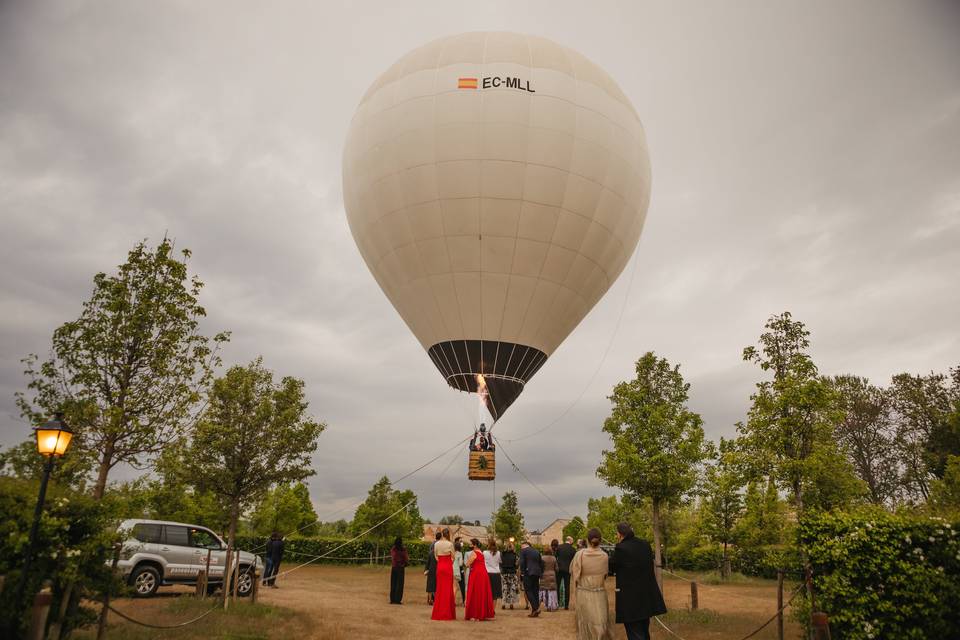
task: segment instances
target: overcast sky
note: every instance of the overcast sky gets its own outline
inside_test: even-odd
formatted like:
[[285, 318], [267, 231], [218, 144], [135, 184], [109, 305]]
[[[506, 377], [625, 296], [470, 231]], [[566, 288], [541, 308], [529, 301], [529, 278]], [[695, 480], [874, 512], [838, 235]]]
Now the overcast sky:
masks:
[[[653, 171], [652, 199], [641, 244], [620, 279], [534, 378], [495, 430], [520, 468], [565, 510], [583, 514], [587, 497], [612, 493], [594, 475], [607, 439], [600, 430], [612, 384], [632, 376], [632, 363], [647, 349], [681, 364], [709, 436], [732, 435], [760, 372], [740, 359], [741, 349], [756, 340], [768, 315], [789, 309], [812, 330], [814, 356], [823, 373], [858, 373], [882, 385], [896, 372], [944, 371], [960, 362], [960, 3], [915, 1], [663, 3], [529, 2], [12, 2], [0, 0], [0, 443], [18, 443], [31, 428], [17, 416], [12, 394], [24, 387], [20, 357], [48, 351], [53, 329], [78, 315], [97, 271], [113, 269], [137, 240], [169, 235], [194, 252], [191, 268], [203, 279], [208, 331], [232, 330], [225, 364], [246, 363], [258, 355], [278, 374], [305, 378], [313, 414], [327, 422], [309, 485], [319, 515], [346, 518], [379, 475], [399, 477], [469, 434], [477, 400], [449, 389], [369, 274], [347, 228], [341, 190], [341, 152], [351, 115], [369, 84], [405, 52], [438, 37], [471, 30], [510, 30], [541, 35], [578, 50], [610, 73], [634, 104], [646, 128]], [[516, 489], [531, 529], [564, 515], [500, 459], [496, 486], [465, 480], [466, 452], [460, 450], [401, 484], [418, 492], [422, 513], [435, 519], [450, 512], [486, 521], [496, 493]], [[557, 420], [538, 436], [511, 442]]]

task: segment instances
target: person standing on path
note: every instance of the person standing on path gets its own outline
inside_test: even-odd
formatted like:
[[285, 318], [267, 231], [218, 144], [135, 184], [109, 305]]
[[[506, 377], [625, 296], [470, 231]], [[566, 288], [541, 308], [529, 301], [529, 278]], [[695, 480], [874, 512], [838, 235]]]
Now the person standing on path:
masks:
[[409, 560], [408, 552], [404, 546], [401, 536], [397, 536], [390, 552], [391, 556], [390, 600], [390, 604], [402, 604], [405, 576], [405, 569]]
[[502, 557], [497, 547], [495, 539], [491, 538], [488, 542], [488, 548], [483, 552], [485, 568], [489, 577], [494, 608], [495, 608], [498, 601], [502, 599], [502, 589], [501, 564]]
[[277, 531], [274, 531], [266, 545], [266, 552], [267, 564], [263, 584], [272, 588], [277, 588], [275, 581], [283, 555], [285, 545], [283, 539]]
[[454, 546], [450, 539], [450, 531], [446, 527], [441, 533], [441, 539], [434, 543], [434, 556], [436, 560], [435, 579], [435, 594], [431, 620], [456, 620], [456, 609], [453, 579], [453, 560]]
[[540, 615], [539, 586], [540, 578], [543, 572], [543, 563], [540, 553], [525, 540], [521, 543], [520, 562], [520, 568], [525, 594], [531, 608], [531, 612], [527, 617], [536, 617]]
[[569, 602], [571, 598], [571, 577], [570, 566], [577, 551], [573, 544], [573, 537], [567, 536], [564, 543], [559, 545], [556, 549], [558, 590], [561, 600], [560, 605], [569, 610]]
[[599, 529], [593, 527], [587, 534], [589, 548], [577, 551], [571, 564], [571, 580], [573, 590], [568, 602], [575, 607], [577, 627], [577, 640], [613, 640], [609, 620], [608, 598], [605, 583], [609, 560], [607, 555], [600, 547], [602, 535]]
[[490, 582], [486, 569], [485, 560], [479, 540], [474, 538], [471, 539], [472, 551], [468, 556], [466, 562], [470, 570], [467, 588], [467, 599], [465, 605], [465, 620], [472, 620], [480, 621], [495, 618], [495, 613]]
[[457, 537], [454, 541], [453, 570], [454, 570], [454, 582], [458, 585], [461, 599], [461, 605], [465, 603], [464, 555], [462, 549], [461, 538]]
[[539, 594], [541, 606], [550, 612], [555, 611], [559, 608], [558, 598], [557, 569], [557, 563], [552, 546], [548, 546], [544, 551], [542, 557], [542, 566], [543, 568], [539, 586], [540, 590]]
[[627, 640], [650, 640], [649, 626], [651, 617], [664, 614], [667, 610], [655, 576], [653, 551], [649, 543], [636, 537], [632, 528], [628, 523], [622, 522], [617, 525], [617, 534], [618, 542], [610, 559], [608, 569], [609, 573], [616, 576], [616, 623], [624, 624]]
[[441, 532], [437, 531], [435, 535], [435, 540], [430, 546], [428, 554], [424, 573], [427, 577], [426, 582], [427, 604], [431, 606], [434, 602], [434, 594], [436, 590], [436, 575], [437, 563], [435, 553], [434, 555], [435, 546], [442, 536]]
[[513, 542], [507, 542], [504, 550], [501, 554], [501, 572], [503, 587], [503, 598], [501, 608], [505, 609], [508, 605], [511, 610], [519, 603], [519, 595], [520, 591], [519, 580], [517, 572], [517, 555], [515, 552]]

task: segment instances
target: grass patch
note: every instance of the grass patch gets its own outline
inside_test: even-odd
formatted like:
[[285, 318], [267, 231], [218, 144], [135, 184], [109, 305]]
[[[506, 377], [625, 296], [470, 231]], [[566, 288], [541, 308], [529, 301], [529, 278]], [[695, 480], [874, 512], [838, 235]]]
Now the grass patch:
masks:
[[[112, 613], [106, 637], [115, 640], [154, 639], [175, 637], [190, 640], [210, 639], [215, 640], [268, 640], [272, 638], [298, 637], [308, 628], [307, 619], [303, 614], [279, 606], [239, 601], [224, 612], [215, 597], [201, 600], [186, 595], [158, 600], [137, 601], [133, 607], [131, 601], [122, 601], [117, 609], [138, 620], [148, 623], [162, 625], [173, 625], [197, 617], [216, 605], [215, 609], [201, 620], [183, 627], [168, 629], [154, 629], [131, 623]], [[76, 633], [74, 637], [83, 640], [96, 638], [96, 628], [90, 628]]]
[[721, 616], [719, 612], [710, 609], [700, 608], [696, 610], [682, 609], [675, 609], [668, 612], [665, 616], [660, 617], [666, 624], [685, 624], [708, 625], [720, 622]]

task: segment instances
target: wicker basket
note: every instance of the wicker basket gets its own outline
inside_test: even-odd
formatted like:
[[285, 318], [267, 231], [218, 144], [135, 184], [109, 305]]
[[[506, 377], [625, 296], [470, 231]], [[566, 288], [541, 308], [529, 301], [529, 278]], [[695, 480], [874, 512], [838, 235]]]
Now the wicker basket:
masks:
[[470, 450], [468, 469], [468, 478], [471, 480], [480, 480], [491, 481], [495, 479], [495, 452], [491, 450], [484, 451]]

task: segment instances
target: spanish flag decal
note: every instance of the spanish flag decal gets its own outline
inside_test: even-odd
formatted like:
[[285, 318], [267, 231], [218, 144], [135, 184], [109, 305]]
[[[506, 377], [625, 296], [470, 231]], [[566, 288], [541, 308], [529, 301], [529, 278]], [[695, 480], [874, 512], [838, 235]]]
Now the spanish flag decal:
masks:
[[478, 79], [474, 77], [460, 77], [458, 80], [458, 89], [478, 89]]

